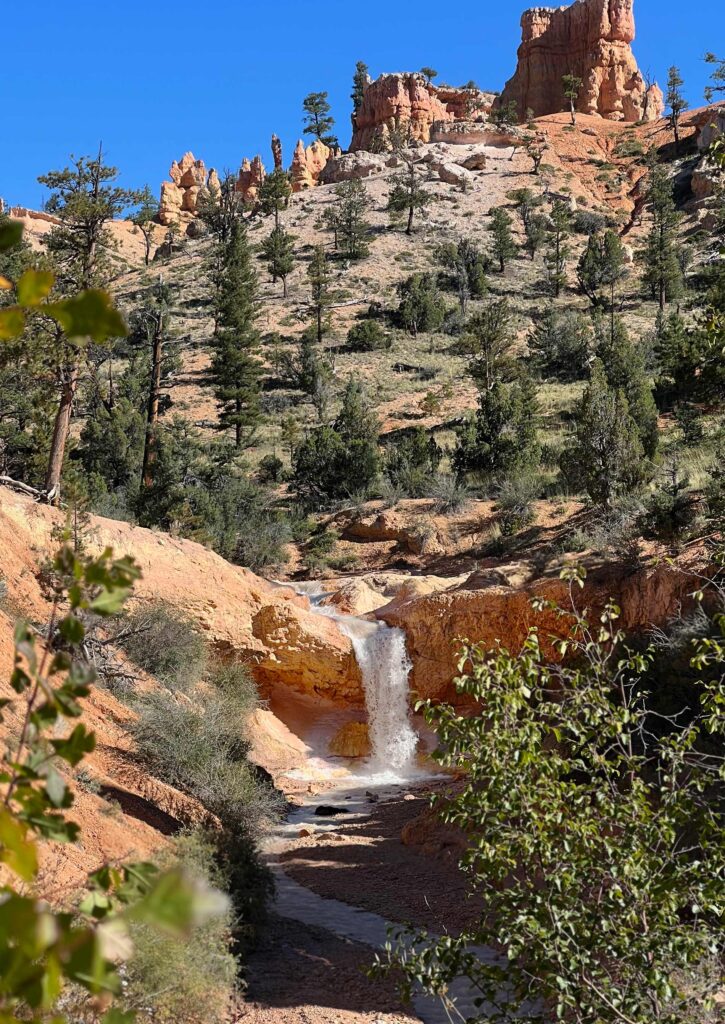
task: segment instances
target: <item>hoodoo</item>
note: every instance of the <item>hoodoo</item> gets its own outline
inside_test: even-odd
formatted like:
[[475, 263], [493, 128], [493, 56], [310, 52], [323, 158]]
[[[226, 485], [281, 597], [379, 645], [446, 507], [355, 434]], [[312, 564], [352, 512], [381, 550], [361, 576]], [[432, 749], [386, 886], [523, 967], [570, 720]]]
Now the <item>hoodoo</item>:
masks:
[[571, 74], [581, 78], [583, 84], [577, 102], [580, 113], [600, 116], [609, 120], [631, 122], [657, 120], [663, 113], [663, 94], [656, 84], [648, 84], [639, 69], [631, 47], [635, 37], [634, 0], [577, 0], [571, 6], [555, 8], [535, 7], [524, 12], [521, 19], [522, 35], [516, 71], [503, 90], [500, 101], [503, 105], [514, 102], [521, 118], [530, 110], [537, 117], [562, 111], [566, 105], [562, 81], [563, 76]]

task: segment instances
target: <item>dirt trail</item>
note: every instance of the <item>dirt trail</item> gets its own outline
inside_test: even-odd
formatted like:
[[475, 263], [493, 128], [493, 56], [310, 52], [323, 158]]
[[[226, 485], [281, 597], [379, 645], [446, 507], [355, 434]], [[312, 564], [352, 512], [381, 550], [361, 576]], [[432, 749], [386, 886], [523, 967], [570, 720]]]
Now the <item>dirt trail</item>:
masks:
[[273, 920], [264, 944], [250, 962], [248, 999], [244, 1020], [277, 1024], [350, 1024], [375, 1021], [395, 1024], [422, 1020], [431, 1024], [448, 1019], [437, 1001], [416, 999], [414, 1007], [403, 1008], [392, 983], [370, 982], [363, 973], [373, 960], [374, 950], [386, 942], [388, 922], [408, 922], [440, 931], [445, 925], [457, 929], [476, 915], [473, 907], [466, 901], [464, 880], [452, 856], [429, 857], [400, 841], [401, 828], [417, 818], [427, 805], [428, 786], [409, 789], [404, 786], [375, 789], [372, 801], [361, 791], [325, 795], [324, 800], [350, 811], [332, 818], [315, 818], [313, 797], [276, 830], [269, 844], [269, 855], [279, 883]]

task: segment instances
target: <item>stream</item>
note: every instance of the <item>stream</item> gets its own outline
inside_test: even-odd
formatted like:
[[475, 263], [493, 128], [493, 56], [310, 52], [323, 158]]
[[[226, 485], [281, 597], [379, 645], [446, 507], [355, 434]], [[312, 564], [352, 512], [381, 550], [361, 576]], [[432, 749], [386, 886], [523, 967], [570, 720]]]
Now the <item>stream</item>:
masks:
[[[350, 773], [348, 785], [325, 791], [323, 797], [311, 795], [275, 828], [266, 846], [267, 861], [274, 873], [276, 884], [275, 911], [279, 916], [324, 929], [340, 938], [355, 941], [376, 950], [384, 948], [391, 932], [401, 927], [379, 915], [336, 899], [321, 897], [286, 874], [278, 857], [303, 828], [333, 832], [340, 824], [334, 818], [317, 816], [315, 810], [321, 802], [345, 807], [345, 822], [364, 817], [369, 811], [370, 796], [383, 802], [411, 784], [432, 777], [431, 772], [420, 767], [415, 756], [419, 738], [412, 725], [409, 706], [408, 677], [411, 666], [406, 650], [404, 633], [383, 623], [343, 614], [320, 603], [329, 595], [314, 584], [303, 584], [298, 591], [308, 597], [314, 612], [336, 621], [341, 631], [351, 639], [363, 679], [371, 752], [364, 765]], [[440, 999], [419, 993], [412, 999], [415, 1012], [423, 1024], [451, 1024], [452, 1019], [463, 1020], [482, 1011], [473, 1003], [478, 993], [466, 979], [459, 979], [450, 987], [448, 995], [455, 1008], [446, 1007]], [[494, 957], [489, 951], [479, 950], [481, 956]], [[324, 763], [324, 756], [316, 760]]]

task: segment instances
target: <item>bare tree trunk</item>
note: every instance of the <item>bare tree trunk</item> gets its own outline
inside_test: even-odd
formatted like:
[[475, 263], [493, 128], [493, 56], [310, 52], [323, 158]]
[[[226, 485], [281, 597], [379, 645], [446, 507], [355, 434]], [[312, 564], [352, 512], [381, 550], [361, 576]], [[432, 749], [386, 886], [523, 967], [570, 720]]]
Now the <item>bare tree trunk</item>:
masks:
[[144, 447], [142, 475], [143, 485], [149, 488], [153, 483], [153, 467], [156, 456], [156, 430], [159, 414], [159, 405], [162, 361], [163, 355], [163, 314], [159, 314], [153, 339], [151, 378], [147, 411], [147, 420]]
[[414, 208], [412, 205], [409, 209], [408, 224], [407, 222], [406, 234], [410, 235], [412, 233], [414, 213]]
[[77, 388], [79, 373], [78, 363], [75, 361], [65, 369], [59, 404], [55, 419], [45, 483], [45, 488], [49, 502], [59, 504], [60, 494], [60, 483], [72, 412], [72, 408]]

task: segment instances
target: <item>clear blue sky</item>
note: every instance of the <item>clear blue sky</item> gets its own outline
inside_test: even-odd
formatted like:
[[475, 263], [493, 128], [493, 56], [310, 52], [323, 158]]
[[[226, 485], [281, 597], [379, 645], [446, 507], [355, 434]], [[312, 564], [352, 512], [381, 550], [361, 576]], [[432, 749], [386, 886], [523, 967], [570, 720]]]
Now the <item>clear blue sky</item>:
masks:
[[[188, 149], [218, 169], [236, 169], [242, 158], [259, 152], [270, 166], [269, 138], [274, 130], [283, 139], [286, 165], [301, 129], [301, 99], [312, 90], [328, 90], [342, 145], [349, 143], [350, 82], [356, 60], [368, 62], [373, 75], [434, 65], [442, 80], [457, 85], [474, 78], [483, 88], [500, 89], [515, 67], [520, 15], [528, 0], [459, 0], [449, 6], [439, 0], [357, 0], [215, 0], [207, 4], [182, 0], [126, 0], [122, 4], [77, 0], [61, 6], [54, 0], [15, 1], [3, 4], [3, 59], [0, 68], [0, 92], [4, 108], [0, 122], [0, 193], [8, 202], [39, 208], [45, 196], [36, 176], [49, 169], [64, 166], [69, 155], [95, 152], [101, 139], [109, 161], [120, 167], [124, 184], [135, 188], [149, 182], [156, 194], [172, 160]], [[700, 106], [708, 71], [701, 58], [706, 50], [725, 51], [721, 0], [636, 0], [637, 37], [634, 46], [639, 63], [662, 83], [672, 62], [680, 65], [690, 106]]]

